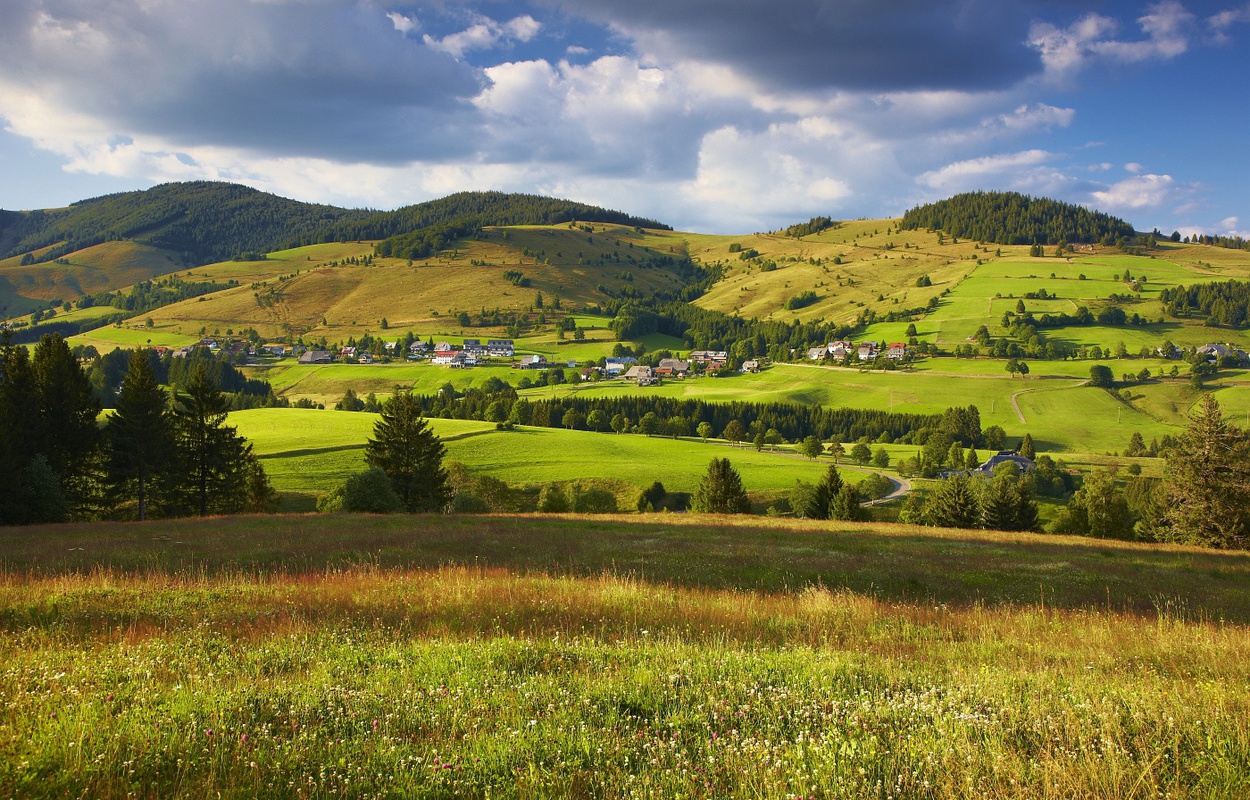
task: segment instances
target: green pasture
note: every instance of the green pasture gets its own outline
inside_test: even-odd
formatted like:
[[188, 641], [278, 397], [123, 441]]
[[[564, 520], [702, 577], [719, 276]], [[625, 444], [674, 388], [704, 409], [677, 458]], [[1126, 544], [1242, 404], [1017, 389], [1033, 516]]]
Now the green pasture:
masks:
[[106, 326], [94, 329], [86, 333], [70, 337], [67, 341], [71, 346], [82, 345], [93, 345], [101, 353], [108, 352], [121, 348], [134, 348], [146, 346], [164, 346], [174, 348], [196, 343], [201, 337], [194, 335], [182, 334], [172, 330], [154, 328]]
[[332, 405], [350, 388], [362, 397], [372, 392], [382, 396], [389, 396], [397, 386], [411, 389], [418, 394], [432, 394], [449, 382], [458, 390], [481, 384], [493, 376], [515, 385], [525, 373], [507, 366], [484, 366], [471, 369], [458, 369], [426, 363], [401, 362], [388, 364], [346, 364], [312, 365], [298, 364], [295, 359], [286, 359], [270, 365], [247, 367], [250, 376], [269, 381], [277, 393], [290, 398], [309, 398]]
[[[939, 413], [952, 406], [977, 405], [983, 426], [998, 425], [1016, 439], [1028, 433], [1054, 452], [1102, 452], [1122, 449], [1135, 429], [1148, 438], [1181, 431], [1185, 418], [1158, 419], [1112, 398], [1105, 390], [1079, 385], [1088, 378], [1089, 362], [1037, 362], [1039, 368], [1057, 366], [1052, 380], [1039, 375], [1012, 379], [1002, 369], [1002, 362], [986, 359], [941, 359], [931, 363], [961, 371], [873, 371], [779, 363], [759, 373], [722, 378], [703, 377], [683, 380], [666, 380], [660, 386], [642, 387], [620, 380], [538, 388], [521, 392], [532, 397], [572, 395], [589, 398], [647, 393], [717, 402], [780, 402], [928, 414]], [[1026, 419], [1022, 424], [1011, 403], [1014, 394]], [[1131, 360], [1112, 364], [1139, 364], [1143, 362]]]
[[[431, 429], [445, 441], [448, 459], [461, 462], [473, 473], [488, 475], [518, 487], [591, 480], [614, 486], [624, 502], [658, 479], [671, 491], [694, 492], [712, 458], [727, 457], [735, 464], [749, 493], [774, 492], [791, 488], [798, 481], [816, 483], [826, 470], [828, 458], [815, 463], [795, 454], [791, 448], [758, 452], [749, 446], [731, 447], [720, 441], [703, 442], [699, 440], [528, 427], [499, 432], [492, 424], [473, 421], [430, 419]], [[365, 467], [364, 447], [379, 416], [371, 414], [297, 409], [255, 409], [231, 413], [230, 424], [252, 443], [277, 491], [289, 496], [288, 508], [311, 509], [314, 500]], [[863, 479], [867, 471], [847, 469], [844, 477], [854, 484]], [[900, 455], [906, 448], [892, 448]]]

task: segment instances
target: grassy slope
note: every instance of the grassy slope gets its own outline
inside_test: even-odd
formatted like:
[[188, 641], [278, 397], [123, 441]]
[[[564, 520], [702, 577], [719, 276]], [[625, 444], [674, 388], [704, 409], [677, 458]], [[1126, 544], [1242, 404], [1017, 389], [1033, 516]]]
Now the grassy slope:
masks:
[[[473, 473], [490, 475], [518, 487], [589, 480], [615, 488], [622, 503], [631, 505], [640, 490], [659, 479], [669, 491], [694, 492], [713, 457], [729, 457], [743, 477], [744, 486], [753, 496], [788, 489], [800, 480], [815, 484], [827, 466], [796, 457], [791, 450], [757, 452], [750, 447], [728, 448], [723, 442], [706, 444], [694, 438], [681, 440], [527, 427], [502, 433], [489, 423], [433, 419], [430, 427], [446, 442], [447, 458], [464, 463]], [[232, 413], [230, 423], [252, 442], [276, 488], [286, 496], [287, 508], [310, 509], [316, 496], [327, 492], [351, 475], [364, 469], [364, 446], [378, 417], [371, 414], [295, 409], [260, 409]], [[863, 473], [847, 470], [844, 477], [853, 483], [863, 479]]]
[[1243, 555], [1049, 537], [701, 518], [651, 520], [508, 517], [273, 517], [0, 531], [0, 658], [1, 792], [18, 796], [302, 797], [307, 796], [1004, 797], [1240, 797], [1250, 788], [1249, 560]]
[[[540, 291], [549, 302], [558, 295], [572, 307], [606, 300], [596, 286], [624, 286], [623, 273], [633, 273], [632, 284], [644, 292], [677, 286], [676, 278], [666, 269], [644, 269], [636, 262], [659, 256], [681, 256], [680, 250], [665, 237], [637, 233], [631, 228], [598, 224], [593, 234], [566, 226], [508, 228], [487, 231], [483, 239], [465, 242], [457, 249], [410, 265], [397, 259], [378, 259], [373, 266], [318, 266], [344, 257], [317, 252], [311, 262], [290, 264], [302, 273], [283, 283], [242, 287], [213, 295], [202, 302], [180, 303], [152, 313], [159, 327], [185, 331], [254, 327], [264, 336], [300, 335], [341, 340], [367, 332], [378, 334], [383, 317], [397, 331], [412, 330], [423, 336], [498, 336], [499, 330], [461, 330], [453, 319], [460, 311], [527, 311]], [[525, 289], [514, 286], [501, 273], [512, 268], [523, 271], [533, 284]], [[229, 276], [228, 264], [199, 268], [197, 274]], [[371, 247], [356, 245], [354, 255], [371, 252]], [[259, 289], [264, 303], [255, 296]]]
[[[1060, 299], [1025, 303], [1034, 312], [1099, 308], [1109, 294], [1129, 291], [1112, 277], [1126, 270], [1148, 278], [1141, 300], [1125, 310], [1158, 318], [1161, 287], [1250, 275], [1245, 253], [1194, 245], [1166, 245], [1155, 258], [1103, 255], [1032, 259], [1023, 248], [1002, 247], [1002, 257], [971, 242], [937, 244], [937, 237], [922, 231], [893, 232], [894, 220], [855, 221], [802, 240], [772, 235], [728, 237], [598, 226], [593, 234], [561, 226], [492, 230], [487, 239], [418, 264], [379, 262], [382, 266], [321, 268], [317, 265], [369, 252], [369, 244], [322, 245], [276, 254], [266, 262], [220, 264], [195, 270], [193, 278], [240, 279], [243, 287], [154, 312], [155, 328], [144, 329], [141, 318], [124, 327], [97, 330], [76, 340], [102, 348], [140, 344], [184, 344], [203, 329], [216, 334], [252, 325], [268, 336], [302, 330], [337, 341], [367, 331], [378, 333], [384, 316], [397, 337], [410, 328], [424, 337], [459, 339], [501, 334], [493, 329], [462, 329], [448, 316], [460, 310], [528, 308], [537, 292], [564, 297], [570, 305], [600, 299], [591, 284], [618, 285], [627, 270], [641, 289], [665, 285], [672, 277], [662, 270], [645, 270], [628, 262], [629, 256], [690, 254], [694, 259], [728, 265], [729, 277], [697, 302], [706, 307], [761, 317], [850, 320], [866, 305], [881, 312], [919, 306], [949, 288], [936, 311], [916, 321], [918, 336], [949, 348], [963, 342], [983, 323], [997, 336], [1001, 317], [1026, 292], [1044, 288]], [[996, 359], [923, 361], [912, 375], [884, 375], [837, 369], [818, 373], [782, 364], [757, 376], [669, 385], [644, 391], [717, 400], [767, 400], [914, 411], [939, 411], [950, 405], [978, 404], [985, 424], [999, 424], [1017, 438], [1027, 432], [1046, 447], [1074, 455], [1121, 450], [1134, 430], [1151, 439], [1178, 432], [1197, 396], [1183, 381], [1157, 380], [1133, 388], [1132, 406], [1077, 383], [1087, 377], [1091, 361], [1033, 362], [1029, 380], [1009, 379]], [[502, 368], [460, 372], [428, 367], [303, 367], [286, 360], [260, 370], [282, 394], [332, 403], [348, 388], [385, 395], [399, 384], [430, 392], [446, 381], [462, 386], [497, 376], [515, 383], [518, 375]], [[1250, 347], [1242, 332], [1206, 329], [1197, 320], [1169, 321], [1142, 327], [1093, 327], [1046, 331], [1051, 338], [1110, 349], [1122, 340], [1131, 354], [1169, 339], [1185, 346], [1221, 339]], [[549, 329], [518, 340], [518, 350], [583, 361], [609, 355], [614, 344], [605, 319], [582, 316], [577, 321], [589, 331], [585, 342], [559, 341]], [[1214, 383], [1217, 395], [1236, 417], [1250, 412], [1250, 394], [1244, 374], [1231, 371]], [[1104, 361], [1117, 375], [1170, 368], [1175, 362], [1135, 358]], [[728, 252], [734, 242], [779, 261], [778, 270], [766, 273]], [[788, 297], [810, 287], [822, 294], [821, 302], [793, 313], [780, 308]], [[907, 322], [874, 324], [864, 338], [892, 341], [904, 338]], [[519, 290], [501, 278], [504, 268], [522, 269], [535, 285]], [[541, 391], [612, 393], [640, 390], [613, 384]], [[680, 341], [654, 336], [648, 347], [678, 349]], [[922, 289], [913, 285], [920, 274], [929, 274], [935, 285]], [[1025, 422], [1010, 406], [1015, 395]], [[597, 264], [620, 254], [623, 263]], [[855, 286], [836, 286], [851, 277]]]
[[174, 255], [152, 247], [128, 242], [107, 242], [67, 255], [67, 264], [46, 263], [20, 266], [20, 256], [0, 261], [0, 318], [14, 318], [55, 299], [73, 301], [84, 295], [116, 290], [144, 280], [176, 271], [178, 266]]

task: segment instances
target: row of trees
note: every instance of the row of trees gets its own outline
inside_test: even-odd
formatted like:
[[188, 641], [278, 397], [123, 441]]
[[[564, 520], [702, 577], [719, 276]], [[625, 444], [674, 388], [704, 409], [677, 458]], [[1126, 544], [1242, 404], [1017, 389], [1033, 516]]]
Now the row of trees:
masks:
[[224, 422], [231, 404], [201, 363], [173, 395], [159, 385], [151, 358], [145, 350], [132, 353], [114, 412], [102, 427], [97, 422], [101, 407], [81, 366], [61, 337], [47, 336], [29, 353], [6, 338], [0, 346], [0, 485], [13, 488], [0, 494], [0, 524], [25, 524], [75, 519], [164, 516], [265, 511], [273, 506], [275, 494], [249, 444]]

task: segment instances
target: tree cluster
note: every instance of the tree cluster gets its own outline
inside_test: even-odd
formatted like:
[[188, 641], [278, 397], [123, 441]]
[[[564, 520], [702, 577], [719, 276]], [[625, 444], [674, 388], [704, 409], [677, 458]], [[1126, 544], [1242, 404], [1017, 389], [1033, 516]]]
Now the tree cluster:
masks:
[[102, 517], [229, 513], [268, 510], [276, 497], [250, 447], [225, 421], [230, 405], [201, 362], [173, 397], [160, 386], [149, 352], [132, 352], [116, 401], [116, 409], [101, 429], [96, 422], [101, 408], [85, 372], [62, 339], [48, 335], [30, 353], [6, 340], [0, 348], [0, 483], [16, 489], [0, 494], [0, 523], [22, 524]]
[[1056, 245], [1062, 242], [1091, 242], [1112, 241], [1136, 236], [1132, 226], [1120, 219], [1073, 204], [1011, 192], [989, 192], [980, 191], [955, 195], [947, 199], [915, 207], [904, 213], [900, 228], [942, 230], [954, 236], [1007, 245]]

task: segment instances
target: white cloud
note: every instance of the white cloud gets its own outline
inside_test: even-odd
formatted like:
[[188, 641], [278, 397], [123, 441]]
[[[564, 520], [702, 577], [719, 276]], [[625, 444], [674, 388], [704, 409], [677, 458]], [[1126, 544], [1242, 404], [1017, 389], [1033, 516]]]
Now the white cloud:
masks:
[[1213, 40], [1219, 44], [1227, 44], [1231, 39], [1228, 30], [1237, 24], [1250, 23], [1250, 3], [1241, 8], [1222, 11], [1207, 18], [1208, 29]]
[[396, 31], [404, 34], [408, 34], [419, 30], [421, 26], [419, 21], [414, 17], [409, 17], [396, 12], [389, 12], [386, 15], [391, 21]]
[[918, 179], [920, 183], [931, 188], [952, 192], [961, 191], [967, 188], [978, 188], [981, 182], [991, 178], [1001, 178], [1045, 163], [1053, 158], [1052, 154], [1042, 150], [1034, 149], [1017, 153], [980, 157], [949, 164], [939, 169], [923, 173]]
[[1134, 162], [1129, 162], [1124, 165], [1124, 169], [1128, 172], [1134, 174], [1140, 173], [1143, 167], [1140, 163]]
[[1187, 52], [1196, 28], [1196, 17], [1175, 0], [1165, 0], [1150, 6], [1137, 22], [1145, 38], [1130, 41], [1114, 38], [1119, 28], [1118, 21], [1092, 12], [1066, 28], [1042, 21], [1035, 22], [1030, 31], [1028, 42], [1040, 52], [1047, 74], [1056, 79], [1061, 79], [1080, 70], [1092, 62], [1135, 63], [1152, 60], [1170, 60]]
[[505, 40], [529, 41], [535, 37], [541, 29], [541, 24], [528, 15], [522, 15], [502, 24], [486, 17], [481, 17], [478, 22], [463, 31], [448, 35], [440, 39], [427, 34], [423, 35], [423, 42], [432, 49], [447, 53], [458, 59], [463, 58], [468, 51], [479, 51], [492, 49]]
[[1173, 177], [1167, 175], [1145, 174], [1119, 181], [1103, 190], [1092, 192], [1092, 197], [1100, 209], [1116, 213], [1159, 207], [1173, 197], [1174, 187]]

